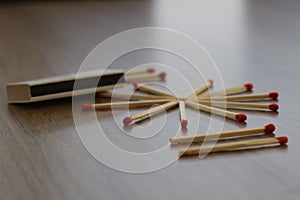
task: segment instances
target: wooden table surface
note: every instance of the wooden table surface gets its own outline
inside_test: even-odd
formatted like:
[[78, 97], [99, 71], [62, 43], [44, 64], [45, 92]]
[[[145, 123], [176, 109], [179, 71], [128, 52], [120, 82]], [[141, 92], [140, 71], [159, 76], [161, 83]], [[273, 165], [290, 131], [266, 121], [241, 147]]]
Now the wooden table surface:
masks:
[[[300, 75], [299, 61], [300, 43], [300, 1], [208, 1], [100, 1], [94, 2], [76, 1], [54, 2], [48, 1], [24, 3], [20, 2], [0, 4], [0, 95], [0, 136], [0, 199], [6, 200], [15, 199], [71, 199], [198, 199], [299, 199], [300, 169], [299, 103], [300, 99], [299, 91]], [[287, 135], [290, 140], [287, 146], [254, 150], [211, 154], [202, 160], [197, 157], [178, 160], [169, 166], [154, 172], [138, 174], [126, 173], [108, 167], [97, 160], [86, 150], [77, 133], [72, 114], [72, 99], [66, 99], [44, 102], [27, 105], [7, 105], [5, 97], [5, 83], [27, 80], [77, 71], [84, 58], [98, 43], [119, 32], [134, 28], [153, 26], [173, 29], [189, 35], [205, 47], [217, 64], [226, 86], [231, 87], [247, 82], [255, 83], [255, 92], [278, 91], [280, 108], [279, 113], [267, 112], [244, 112], [250, 116], [246, 124], [225, 120], [224, 130], [248, 127], [255, 127], [273, 123], [277, 126], [276, 135]], [[138, 152], [152, 151], [164, 145], [168, 145], [168, 138], [179, 130], [178, 111], [174, 109], [167, 113], [166, 125], [154, 136], [147, 139], [139, 139], [131, 136], [145, 137], [152, 134], [156, 126], [165, 114], [146, 122], [147, 128], [139, 127], [128, 130], [119, 129], [110, 111], [96, 113], [100, 124], [104, 125], [107, 136], [115, 144], [129, 151]], [[112, 64], [114, 68], [123, 68], [149, 62], [169, 61], [168, 56], [160, 52], [149, 51], [135, 52]], [[192, 119], [201, 116], [199, 126], [196, 131], [201, 132], [206, 130], [211, 116], [207, 114], [188, 109], [190, 121], [189, 129], [182, 134], [189, 134], [196, 128]], [[178, 70], [196, 86], [202, 83], [184, 64], [172, 57], [167, 64]], [[167, 80], [164, 84], [171, 89], [186, 90], [169, 68]], [[213, 127], [222, 122], [221, 118], [212, 116], [215, 120]], [[132, 91], [131, 85], [121, 90]], [[82, 113], [82, 118], [90, 114]], [[92, 130], [86, 129], [86, 135]], [[125, 114], [120, 110], [120, 117]], [[221, 83], [216, 83], [217, 89]]]

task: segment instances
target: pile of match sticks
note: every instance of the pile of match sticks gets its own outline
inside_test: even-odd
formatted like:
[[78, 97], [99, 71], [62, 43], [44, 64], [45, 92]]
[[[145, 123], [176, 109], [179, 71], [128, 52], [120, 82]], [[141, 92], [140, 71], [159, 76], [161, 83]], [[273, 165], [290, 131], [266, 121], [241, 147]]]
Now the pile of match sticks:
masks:
[[126, 101], [94, 104], [85, 104], [81, 107], [85, 110], [98, 109], [125, 108], [132, 107], [151, 107], [150, 109], [124, 118], [123, 120], [124, 126], [136, 121], [140, 121], [175, 107], [179, 107], [179, 114], [182, 128], [188, 126], [188, 119], [186, 113], [186, 106], [198, 110], [225, 117], [236, 121], [243, 122], [247, 120], [246, 114], [226, 110], [226, 108], [244, 109], [251, 110], [261, 110], [277, 111], [279, 107], [278, 104], [272, 103], [257, 103], [261, 101], [278, 99], [278, 92], [271, 92], [260, 94], [245, 94], [253, 89], [253, 85], [249, 83], [243, 85], [209, 93], [208, 91], [213, 85], [213, 81], [209, 80], [204, 84], [189, 93], [184, 97], [178, 97], [176, 96], [138, 82], [133, 82], [134, 87], [139, 91], [147, 94], [144, 95], [139, 95], [133, 94], [133, 95], [105, 92], [101, 92], [96, 94], [97, 97], [103, 97], [115, 99], [122, 99]]
[[[271, 92], [259, 94], [247, 94], [253, 89], [253, 85], [250, 83], [218, 91], [208, 92], [213, 85], [212, 79], [200, 86], [183, 97], [179, 97], [149, 86], [136, 82], [155, 78], [164, 79], [166, 75], [164, 72], [155, 74], [153, 68], [144, 69], [126, 72], [125, 75], [126, 82], [132, 82], [136, 90], [146, 94], [126, 94], [106, 92], [100, 92], [96, 94], [96, 97], [115, 99], [121, 100], [116, 102], [93, 104], [85, 104], [81, 107], [85, 110], [121, 108], [136, 107], [152, 107], [140, 113], [125, 117], [123, 120], [124, 125], [128, 125], [134, 122], [143, 120], [168, 110], [175, 107], [179, 107], [179, 114], [182, 127], [186, 127], [188, 123], [186, 112], [186, 106], [198, 110], [225, 117], [232, 120], [243, 122], [247, 120], [247, 116], [243, 113], [228, 111], [227, 108], [266, 111], [277, 111], [279, 108], [278, 104], [272, 103], [261, 103], [260, 101], [276, 100], [278, 97], [278, 92]], [[273, 133], [275, 127], [272, 123], [262, 127], [256, 128], [240, 129], [218, 133], [209, 133], [182, 137], [170, 138], [171, 145], [199, 143], [206, 141], [213, 141], [218, 142], [214, 145], [203, 145], [196, 147], [189, 148], [179, 151], [179, 156], [194, 155], [203, 153], [238, 150], [248, 148], [255, 148], [269, 146], [279, 146], [288, 143], [288, 138], [284, 136], [259, 139], [245, 140], [235, 142], [219, 143], [218, 140], [225, 140], [235, 138], [245, 138], [245, 136], [268, 134]]]
[[[244, 140], [235, 142], [219, 143], [214, 144], [216, 145], [202, 145], [199, 147], [190, 147], [186, 149], [179, 151], [179, 157], [186, 156], [211, 153], [212, 152], [218, 152], [231, 151], [251, 148], [270, 147], [285, 145], [288, 141], [288, 137], [284, 136], [278, 137], [271, 137], [259, 139]], [[186, 136], [182, 137], [170, 138], [171, 145], [184, 144], [201, 143], [213, 141], [217, 142], [221, 140], [224, 141], [234, 138], [235, 139], [243, 139], [244, 137], [258, 135], [267, 134], [271, 134], [275, 131], [275, 127], [273, 124], [269, 124], [263, 127], [243, 129], [239, 129], [235, 130], [222, 132], [218, 133], [210, 133], [200, 134], [192, 136]]]

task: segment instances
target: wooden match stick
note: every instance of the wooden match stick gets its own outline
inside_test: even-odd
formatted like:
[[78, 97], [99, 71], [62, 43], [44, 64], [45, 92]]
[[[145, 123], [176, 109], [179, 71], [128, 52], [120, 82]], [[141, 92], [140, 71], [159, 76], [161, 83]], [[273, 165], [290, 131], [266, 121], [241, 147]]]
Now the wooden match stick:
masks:
[[159, 78], [161, 80], [165, 80], [166, 74], [165, 72], [162, 72], [160, 73], [143, 74], [139, 74], [126, 76], [125, 74], [125, 82], [127, 83], [131, 83], [137, 81], [146, 81], [146, 80]]
[[213, 80], [208, 80], [207, 83], [206, 83], [203, 85], [197, 88], [192, 92], [187, 95], [186, 95], [184, 99], [192, 99], [194, 98], [206, 91], [213, 86]]
[[144, 118], [145, 119], [151, 116], [165, 111], [174, 107], [178, 105], [178, 101], [172, 101], [167, 103], [166, 103], [152, 108], [143, 112], [130, 116], [125, 117], [123, 120], [124, 125], [128, 125], [129, 124], [134, 120], [140, 119]]
[[151, 67], [147, 68], [137, 69], [125, 71], [125, 75], [134, 75], [139, 74], [150, 73], [154, 73], [155, 71], [155, 69]]
[[244, 114], [237, 113], [221, 109], [216, 108], [201, 104], [189, 101], [185, 101], [186, 105], [192, 108], [203, 111], [214, 114], [227, 117], [227, 118], [235, 120], [242, 122], [244, 122], [247, 118], [248, 117]]
[[104, 92], [97, 92], [96, 95], [96, 97], [113, 98], [123, 99], [130, 100], [137, 100], [142, 99], [149, 100], [166, 99], [171, 98], [176, 99], [175, 97], [167, 96], [161, 96], [151, 95], [147, 95], [127, 94], [116, 93]]
[[270, 99], [277, 99], [279, 95], [277, 92], [271, 92], [269, 93], [258, 94], [244, 95], [235, 95], [220, 97], [212, 97], [214, 98], [206, 97], [198, 97], [198, 100], [204, 100], [221, 101], [238, 101], [243, 100], [243, 101], [247, 100], [251, 100]]
[[251, 135], [255, 135], [261, 133], [272, 133], [275, 131], [276, 127], [272, 124], [268, 124], [263, 127], [253, 128], [243, 129], [239, 129], [228, 131], [217, 133], [211, 133], [199, 134], [192, 136], [188, 136], [172, 138], [169, 139], [172, 144], [191, 143], [195, 142], [199, 142], [213, 140], [221, 138], [226, 138], [239, 137]]
[[141, 84], [137, 82], [134, 82], [133, 84], [136, 89], [143, 92], [149, 93], [155, 95], [161, 96], [174, 97], [173, 95], [167, 93], [162, 91], [149, 86], [144, 85], [146, 84]]
[[207, 93], [199, 95], [199, 97], [210, 97], [222, 95], [227, 95], [240, 93], [248, 91], [251, 91], [253, 87], [254, 86], [250, 83], [246, 83], [248, 84], [244, 84], [243, 86], [239, 86], [230, 88], [224, 90], [216, 91], [211, 93]]
[[185, 103], [184, 101], [180, 101], [179, 104], [180, 118], [181, 122], [181, 126], [184, 128], [188, 125], [188, 121], [186, 115]]
[[253, 103], [236, 102], [220, 101], [205, 101], [199, 100], [198, 103], [211, 106], [223, 108], [241, 108], [262, 109], [266, 109], [274, 111], [277, 111], [279, 108], [278, 104], [271, 104]]
[[137, 107], [142, 107], [149, 106], [157, 104], [161, 104], [172, 101], [172, 99], [162, 99], [160, 100], [156, 100], [138, 101], [132, 101], [114, 102], [107, 103], [91, 104], [83, 104], [82, 107], [83, 110], [102, 109], [118, 108]]
[[233, 142], [222, 144], [217, 144], [213, 146], [206, 146], [191, 148], [187, 148], [189, 149], [179, 151], [179, 157], [183, 156], [192, 155], [197, 155], [201, 153], [220, 152], [225, 151], [229, 151], [238, 150], [243, 148], [254, 147], [260, 147], [268, 145], [277, 144], [283, 145], [287, 143], [288, 141], [288, 137], [284, 136], [280, 136], [282, 137], [271, 138], [267, 138], [251, 140], [235, 142]]

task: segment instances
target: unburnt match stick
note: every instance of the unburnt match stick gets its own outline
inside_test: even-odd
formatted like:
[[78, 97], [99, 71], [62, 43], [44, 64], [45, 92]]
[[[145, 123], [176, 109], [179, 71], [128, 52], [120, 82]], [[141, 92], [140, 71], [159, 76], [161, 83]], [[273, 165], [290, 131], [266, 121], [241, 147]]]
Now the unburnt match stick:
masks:
[[273, 145], [278, 144], [283, 145], [287, 143], [288, 141], [288, 137], [284, 136], [280, 136], [282, 137], [271, 138], [267, 138], [251, 140], [235, 142], [233, 142], [222, 144], [217, 144], [213, 146], [206, 146], [191, 148], [187, 148], [189, 149], [179, 151], [179, 156], [196, 155], [203, 153], [217, 152], [228, 151], [238, 150], [243, 148], [254, 147], [262, 147], [268, 145]]
[[123, 120], [123, 124], [126, 125], [130, 124], [133, 120], [141, 119], [145, 119], [151, 116], [165, 111], [174, 107], [178, 105], [178, 101], [173, 101], [166, 103], [152, 108], [143, 112], [130, 116], [125, 117]]
[[208, 80], [207, 83], [206, 83], [203, 85], [199, 87], [192, 92], [187, 95], [186, 96], [184, 99], [192, 99], [194, 98], [206, 91], [213, 86], [213, 80]]
[[131, 94], [112, 93], [108, 92], [97, 92], [96, 95], [96, 97], [113, 98], [121, 99], [132, 100], [136, 100], [143, 99], [148, 100], [165, 99], [171, 98], [176, 99], [175, 97], [167, 96], [148, 95], [143, 95]]
[[134, 82], [137, 81], [146, 81], [146, 80], [159, 78], [161, 80], [165, 80], [166, 74], [165, 72], [161, 72], [159, 73], [143, 74], [131, 75], [127, 76], [125, 73], [125, 82], [128, 83]]
[[263, 127], [253, 128], [243, 129], [239, 129], [228, 131], [217, 133], [211, 133], [199, 134], [192, 136], [188, 136], [172, 138], [169, 139], [172, 144], [190, 143], [195, 142], [201, 142], [205, 140], [207, 141], [211, 140], [215, 140], [221, 138], [244, 137], [243, 136], [253, 135], [261, 133], [272, 133], [274, 132], [276, 127], [272, 124], [268, 124]]
[[244, 122], [247, 118], [248, 117], [244, 114], [237, 113], [221, 109], [216, 108], [201, 104], [189, 101], [185, 101], [186, 105], [192, 108], [203, 111], [218, 115], [227, 117], [227, 118], [235, 120], [242, 122]]
[[256, 109], [269, 109], [267, 110], [277, 111], [279, 108], [278, 104], [271, 104], [253, 103], [235, 102], [211, 101], [205, 101], [199, 100], [198, 103], [211, 106], [225, 108], [239, 108]]
[[146, 86], [145, 84], [141, 84], [137, 82], [134, 82], [133, 84], [136, 89], [143, 92], [149, 93], [154, 95], [163, 96], [174, 97], [173, 95], [169, 94], [158, 89], [152, 88], [154, 87]]
[[147, 68], [137, 69], [125, 71], [125, 75], [134, 75], [139, 74], [150, 73], [154, 73], [155, 71], [155, 69], [151, 67]]
[[199, 95], [199, 97], [210, 97], [222, 95], [227, 95], [240, 93], [248, 91], [251, 91], [253, 87], [254, 86], [250, 83], [246, 83], [248, 84], [245, 84], [241, 86], [234, 87], [223, 90], [213, 92], [209, 93], [207, 93]]
[[186, 115], [185, 103], [184, 101], [180, 101], [179, 104], [180, 118], [181, 122], [181, 126], [184, 128], [188, 125], [188, 121]]
[[240, 101], [253, 100], [257, 100], [264, 99], [262, 100], [269, 99], [277, 99], [279, 95], [277, 92], [271, 92], [269, 93], [258, 94], [244, 95], [235, 95], [220, 97], [212, 97], [214, 98], [206, 97], [198, 97], [198, 100], [204, 100], [221, 101]]
[[172, 99], [167, 99], [163, 100], [163, 99], [161, 100], [157, 100], [139, 101], [133, 101], [115, 102], [106, 103], [92, 104], [83, 104], [82, 107], [83, 110], [102, 109], [119, 108], [136, 107], [142, 107], [149, 106], [157, 104], [161, 104], [172, 101]]

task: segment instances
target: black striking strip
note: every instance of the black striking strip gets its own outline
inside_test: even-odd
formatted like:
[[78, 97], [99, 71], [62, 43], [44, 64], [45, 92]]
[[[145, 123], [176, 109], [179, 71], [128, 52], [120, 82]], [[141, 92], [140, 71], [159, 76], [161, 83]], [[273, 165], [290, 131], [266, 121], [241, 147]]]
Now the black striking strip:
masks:
[[[124, 83], [124, 73], [120, 73], [118, 74], [106, 75], [102, 75], [100, 79], [100, 77], [96, 77], [79, 79], [76, 80], [76, 90], [86, 89], [91, 88], [95, 88], [96, 83], [98, 82], [97, 87], [105, 86], [114, 85], [118, 83]], [[39, 85], [31, 86], [31, 96], [33, 97], [46, 95], [59, 93], [72, 91], [74, 86], [75, 80], [67, 80], [69, 81], [64, 81]]]

